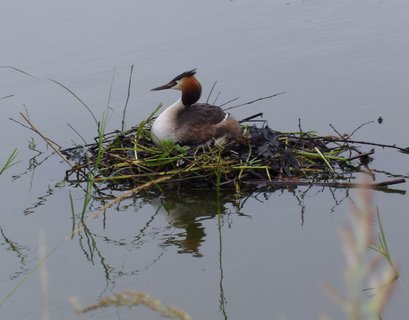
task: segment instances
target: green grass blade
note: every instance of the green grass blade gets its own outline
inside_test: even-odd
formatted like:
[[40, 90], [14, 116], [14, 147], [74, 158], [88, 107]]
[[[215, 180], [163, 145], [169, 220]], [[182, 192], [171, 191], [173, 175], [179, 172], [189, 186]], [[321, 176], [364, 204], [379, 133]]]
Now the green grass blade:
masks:
[[314, 149], [320, 156], [326, 164], [333, 174], [334, 172], [335, 174], [335, 171], [329, 162], [326, 158], [317, 147], [314, 147]]
[[63, 84], [55, 80], [51, 79], [48, 79], [51, 81], [57, 84], [63, 88], [76, 98], [88, 111], [91, 115], [94, 120], [94, 121], [97, 125], [98, 122], [96, 117], [89, 106], [71, 90]]
[[4, 164], [1, 168], [0, 171], [0, 175], [2, 174], [9, 168], [13, 165], [15, 164], [14, 161], [16, 158], [18, 153], [17, 148], [15, 148]]

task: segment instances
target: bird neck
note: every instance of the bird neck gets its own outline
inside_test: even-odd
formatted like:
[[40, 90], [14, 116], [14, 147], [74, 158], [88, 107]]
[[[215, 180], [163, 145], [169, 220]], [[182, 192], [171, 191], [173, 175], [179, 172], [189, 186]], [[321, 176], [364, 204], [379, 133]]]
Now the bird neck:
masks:
[[200, 99], [201, 93], [201, 86], [199, 82], [193, 77], [190, 77], [189, 81], [188, 81], [186, 86], [182, 87], [182, 96], [181, 100], [184, 105], [187, 106], [193, 105], [195, 103]]

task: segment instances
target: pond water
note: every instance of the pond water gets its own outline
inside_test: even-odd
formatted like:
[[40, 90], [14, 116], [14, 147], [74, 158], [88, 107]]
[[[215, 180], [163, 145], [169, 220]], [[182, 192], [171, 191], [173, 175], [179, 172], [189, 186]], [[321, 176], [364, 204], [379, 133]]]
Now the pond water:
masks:
[[[44, 234], [49, 255], [46, 262], [49, 312], [52, 319], [76, 319], [69, 297], [76, 296], [82, 305], [89, 305], [110, 294], [128, 289], [146, 292], [166, 303], [178, 306], [192, 315], [193, 319], [316, 319], [325, 314], [335, 319], [341, 318], [341, 313], [322, 291], [322, 284], [330, 283], [342, 291], [344, 260], [338, 230], [345, 223], [350, 207], [356, 200], [355, 191], [314, 187], [302, 187], [265, 193], [244, 194], [240, 197], [223, 192], [219, 204], [214, 190], [146, 196], [124, 201], [104, 214], [88, 220], [87, 229], [72, 237], [71, 233], [78, 220], [84, 196], [83, 190], [63, 183], [67, 166], [49, 151], [40, 137], [9, 119], [21, 120], [19, 113], [27, 111], [31, 119], [43, 133], [63, 147], [82, 142], [69, 124], [88, 141], [97, 134], [92, 117], [74, 96], [52, 80], [58, 81], [82, 99], [100, 119], [107, 107], [111, 110], [108, 130], [120, 128], [123, 108], [127, 95], [130, 66], [135, 65], [126, 120], [128, 128], [142, 120], [161, 102], [169, 104], [178, 97], [176, 92], [150, 92], [151, 88], [162, 84], [183, 71], [197, 67], [206, 98], [215, 80], [220, 103], [239, 96], [242, 102], [284, 91], [284, 95], [232, 111], [238, 119], [261, 111], [271, 127], [283, 131], [297, 131], [299, 117], [304, 130], [315, 130], [322, 134], [334, 134], [329, 123], [342, 132], [350, 132], [366, 121], [374, 121], [354, 134], [355, 139], [408, 146], [409, 57], [409, 2], [402, 0], [374, 1], [276, 0], [244, 1], [101, 1], [42, 1], [41, 5], [4, 0], [0, 14], [0, 38], [3, 46], [0, 55], [0, 165], [14, 148], [18, 148], [18, 163], [1, 175], [0, 256], [2, 263], [0, 278], [1, 319], [40, 319], [44, 300], [37, 266], [40, 234]], [[384, 319], [401, 319], [408, 314], [409, 257], [407, 253], [409, 218], [407, 183], [395, 187], [399, 192], [376, 192], [374, 200], [381, 213], [390, 250], [402, 273], [391, 301], [385, 310]], [[372, 167], [401, 176], [408, 176], [409, 157], [390, 149], [377, 149]], [[82, 319], [157, 319], [158, 315], [144, 308], [111, 308], [77, 316]], [[96, 200], [88, 212], [96, 210], [100, 204]], [[220, 225], [217, 216], [218, 210], [222, 213]]]

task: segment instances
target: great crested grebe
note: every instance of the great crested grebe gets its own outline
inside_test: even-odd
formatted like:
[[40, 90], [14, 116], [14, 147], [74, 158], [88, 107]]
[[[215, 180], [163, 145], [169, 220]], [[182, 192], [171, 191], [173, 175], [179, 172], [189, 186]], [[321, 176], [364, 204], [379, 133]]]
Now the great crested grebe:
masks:
[[162, 141], [170, 140], [172, 142], [184, 145], [199, 145], [212, 143], [214, 141], [221, 142], [227, 139], [231, 138], [235, 139], [241, 137], [241, 128], [239, 123], [230, 114], [223, 111], [220, 107], [204, 103], [196, 103], [199, 99], [201, 95], [201, 85], [195, 77], [196, 69], [182, 73], [163, 86], [152, 89], [152, 91], [168, 89], [173, 89], [182, 91], [182, 97], [173, 104], [164, 110], [154, 121], [151, 129], [152, 139], [156, 145], [160, 145]]

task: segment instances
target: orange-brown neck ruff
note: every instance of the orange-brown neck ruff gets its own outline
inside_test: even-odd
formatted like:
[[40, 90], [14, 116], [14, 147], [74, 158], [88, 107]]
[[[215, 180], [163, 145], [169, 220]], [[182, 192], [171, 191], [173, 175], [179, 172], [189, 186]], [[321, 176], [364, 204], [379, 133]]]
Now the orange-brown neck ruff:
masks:
[[197, 102], [200, 98], [202, 89], [200, 83], [193, 75], [188, 77], [183, 78], [183, 80], [181, 84], [180, 89], [182, 92], [182, 103], [186, 106], [190, 106]]

